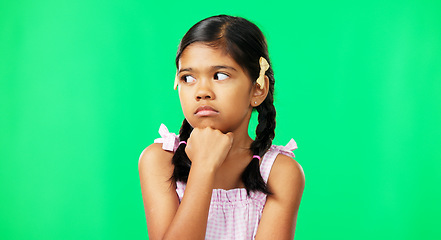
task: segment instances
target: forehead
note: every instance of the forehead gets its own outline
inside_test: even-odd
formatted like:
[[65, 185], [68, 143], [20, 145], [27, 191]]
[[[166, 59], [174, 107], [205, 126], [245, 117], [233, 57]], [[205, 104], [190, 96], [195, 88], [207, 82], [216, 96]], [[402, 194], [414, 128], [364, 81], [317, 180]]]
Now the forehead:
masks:
[[221, 65], [224, 66], [231, 66], [239, 70], [242, 70], [241, 66], [238, 65], [234, 59], [221, 48], [212, 47], [202, 43], [193, 43], [186, 47], [182, 53], [180, 58], [178, 64], [179, 69], [184, 68], [201, 68]]

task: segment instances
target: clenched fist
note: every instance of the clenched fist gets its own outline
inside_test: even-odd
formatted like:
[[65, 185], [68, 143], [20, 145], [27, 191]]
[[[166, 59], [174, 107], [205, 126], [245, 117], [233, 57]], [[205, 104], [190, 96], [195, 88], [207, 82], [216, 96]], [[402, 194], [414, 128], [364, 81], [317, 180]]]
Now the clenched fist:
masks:
[[228, 154], [231, 148], [233, 141], [233, 133], [229, 132], [230, 133], [225, 134], [218, 130], [207, 127], [202, 129], [200, 128], [194, 128], [187, 141], [187, 145], [185, 149], [187, 155], [192, 162], [192, 166], [200, 166], [206, 169], [210, 169], [216, 171], [223, 162]]

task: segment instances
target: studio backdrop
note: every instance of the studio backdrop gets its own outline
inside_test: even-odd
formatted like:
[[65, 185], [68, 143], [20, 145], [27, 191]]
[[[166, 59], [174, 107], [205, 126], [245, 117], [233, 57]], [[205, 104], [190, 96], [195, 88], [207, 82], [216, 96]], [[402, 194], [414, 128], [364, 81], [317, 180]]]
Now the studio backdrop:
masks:
[[[441, 1], [401, 1], [385, 0], [355, 1], [145, 1], [138, 0], [14, 1], [0, 0], [0, 239], [10, 240], [23, 239], [148, 239], [138, 173], [138, 159], [141, 152], [157, 137], [161, 122], [177, 134], [183, 118], [177, 91], [173, 90], [175, 71], [174, 58], [180, 39], [194, 23], [212, 15], [228, 14], [247, 18], [260, 27], [266, 36], [275, 75], [275, 104], [277, 111], [277, 126], [274, 144], [285, 145], [292, 137], [297, 141], [296, 160], [304, 167], [306, 185], [298, 216], [296, 239], [441, 239], [440, 217], [441, 213]], [[257, 118], [253, 114], [249, 132], [253, 137]]]

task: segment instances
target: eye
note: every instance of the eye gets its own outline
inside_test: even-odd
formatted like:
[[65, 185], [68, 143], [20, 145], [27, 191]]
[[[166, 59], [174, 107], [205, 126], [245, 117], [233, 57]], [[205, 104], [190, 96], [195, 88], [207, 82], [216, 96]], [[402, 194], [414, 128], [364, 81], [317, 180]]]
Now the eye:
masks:
[[214, 75], [214, 79], [217, 80], [224, 80], [228, 78], [229, 76], [227, 74], [223, 73], [217, 73]]
[[189, 75], [185, 75], [181, 77], [181, 80], [187, 83], [194, 82], [197, 80], [193, 77]]

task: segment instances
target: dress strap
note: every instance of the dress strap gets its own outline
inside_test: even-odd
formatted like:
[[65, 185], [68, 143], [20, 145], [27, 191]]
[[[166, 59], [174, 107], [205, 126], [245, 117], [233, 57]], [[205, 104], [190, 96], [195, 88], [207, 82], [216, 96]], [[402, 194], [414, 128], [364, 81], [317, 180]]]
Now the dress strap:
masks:
[[263, 180], [267, 183], [271, 169], [278, 154], [281, 153], [285, 155], [289, 156], [293, 158], [295, 157], [294, 153], [292, 151], [296, 149], [297, 149], [297, 145], [293, 138], [288, 143], [287, 145], [283, 146], [272, 145], [268, 151], [263, 157], [260, 167], [260, 170]]
[[174, 133], [170, 133], [167, 128], [167, 127], [163, 124], [162, 123], [158, 131], [161, 136], [161, 138], [158, 138], [154, 140], [154, 143], [162, 143], [162, 148], [167, 151], [171, 151], [175, 152], [179, 145], [179, 136]]
[[295, 139], [291, 139], [288, 143], [287, 145], [283, 146], [279, 146], [279, 149], [282, 154], [292, 157], [293, 159], [295, 156], [293, 152], [294, 150], [298, 148], [297, 145], [297, 143], [293, 140]]

